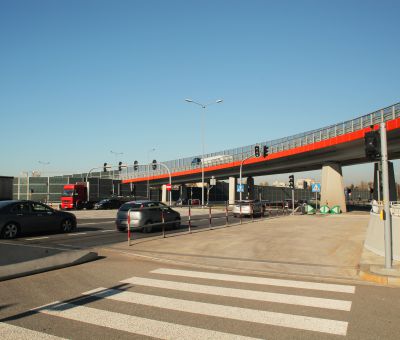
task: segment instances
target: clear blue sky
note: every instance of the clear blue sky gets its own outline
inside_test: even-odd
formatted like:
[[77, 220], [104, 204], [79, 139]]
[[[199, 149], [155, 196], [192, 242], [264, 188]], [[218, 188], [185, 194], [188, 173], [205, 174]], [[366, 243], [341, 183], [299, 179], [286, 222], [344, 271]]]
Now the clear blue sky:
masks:
[[[147, 151], [154, 146], [157, 150], [150, 156], [164, 161], [201, 153], [200, 132], [200, 107], [184, 102], [185, 97], [205, 103], [223, 97], [224, 103], [209, 107], [206, 120], [206, 151], [211, 152], [286, 136], [346, 120], [399, 101], [400, 1], [217, 1], [126, 1], [44, 0], [38, 1], [0, 0], [0, 68], [1, 160], [0, 175], [19, 175], [21, 171], [42, 169], [53, 172], [85, 171], [104, 162], [115, 163], [119, 160], [132, 163], [135, 159], [145, 163]], [[120, 158], [112, 154], [111, 150], [124, 153]], [[44, 167], [38, 161], [51, 163]]]

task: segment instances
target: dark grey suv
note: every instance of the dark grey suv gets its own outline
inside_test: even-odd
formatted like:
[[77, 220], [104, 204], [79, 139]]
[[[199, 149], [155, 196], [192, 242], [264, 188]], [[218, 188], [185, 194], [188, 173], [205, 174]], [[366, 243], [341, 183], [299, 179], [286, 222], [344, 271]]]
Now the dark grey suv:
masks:
[[123, 204], [118, 211], [116, 219], [116, 226], [119, 231], [126, 231], [128, 224], [128, 212], [130, 212], [130, 230], [141, 230], [144, 232], [150, 232], [156, 228], [162, 227], [164, 219], [164, 226], [178, 228], [180, 227], [181, 219], [180, 214], [176, 211], [167, 206], [161, 202], [145, 200], [146, 201], [133, 201]]

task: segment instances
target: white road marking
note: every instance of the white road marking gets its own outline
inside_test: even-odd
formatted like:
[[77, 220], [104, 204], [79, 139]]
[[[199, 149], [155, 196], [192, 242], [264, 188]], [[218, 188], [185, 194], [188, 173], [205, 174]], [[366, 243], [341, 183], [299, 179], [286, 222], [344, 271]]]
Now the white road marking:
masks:
[[115, 230], [104, 230], [100, 232], [106, 233], [104, 232], [115, 232]]
[[334, 284], [330, 284], [311, 282], [287, 280], [247, 276], [223, 274], [204, 272], [180, 270], [160, 268], [152, 271], [151, 273], [181, 276], [196, 278], [200, 278], [216, 280], [264, 285], [268, 285], [284, 287], [297, 288], [313, 290], [318, 290], [355, 294], [355, 286]]
[[35, 339], [43, 339], [43, 340], [47, 339], [51, 340], [52, 339], [65, 339], [59, 337], [44, 333], [17, 326], [12, 325], [7, 323], [0, 322], [0, 338], [4, 340], [10, 339], [24, 339], [28, 340]]
[[184, 312], [231, 319], [252, 322], [269, 325], [299, 329], [341, 335], [346, 335], [348, 324], [347, 322], [299, 315], [295, 315], [236, 307], [219, 305], [214, 304], [163, 297], [105, 288], [99, 288], [84, 293], [82, 294], [86, 295], [118, 301]]
[[287, 304], [338, 310], [350, 311], [351, 307], [351, 301], [330, 299], [304, 296], [265, 292], [256, 291], [203, 285], [152, 279], [136, 277], [133, 277], [120, 282], [167, 289], [189, 292], [231, 297], [253, 300]]
[[115, 220], [110, 220], [112, 221], [105, 221], [97, 222], [93, 222], [79, 223], [78, 221], [78, 226], [87, 225], [100, 224], [104, 224], [109, 223], [114, 224], [115, 222]]
[[30, 238], [26, 238], [25, 240], [29, 241], [32, 240], [36, 240], [47, 239], [50, 237], [46, 236], [44, 237], [40, 237]]
[[203, 329], [194, 327], [175, 324], [162, 321], [158, 321], [129, 315], [92, 308], [91, 307], [79, 306], [66, 303], [48, 305], [35, 310], [42, 313], [63, 318], [118, 330], [145, 336], [163, 339], [189, 339], [193, 340], [216, 339], [228, 340], [235, 339], [255, 339], [238, 335]]
[[85, 232], [79, 232], [75, 233], [70, 233], [66, 235], [71, 236], [84, 235], [88, 233]]

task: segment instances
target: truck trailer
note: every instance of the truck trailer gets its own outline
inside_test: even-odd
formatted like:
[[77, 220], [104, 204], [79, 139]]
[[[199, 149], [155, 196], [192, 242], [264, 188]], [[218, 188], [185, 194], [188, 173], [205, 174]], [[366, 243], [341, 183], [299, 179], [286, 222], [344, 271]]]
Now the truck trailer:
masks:
[[105, 179], [97, 178], [88, 178], [86, 182], [78, 182], [71, 184], [64, 184], [63, 191], [61, 197], [61, 209], [93, 209], [95, 204], [104, 199], [115, 197], [119, 195], [121, 182], [120, 180]]

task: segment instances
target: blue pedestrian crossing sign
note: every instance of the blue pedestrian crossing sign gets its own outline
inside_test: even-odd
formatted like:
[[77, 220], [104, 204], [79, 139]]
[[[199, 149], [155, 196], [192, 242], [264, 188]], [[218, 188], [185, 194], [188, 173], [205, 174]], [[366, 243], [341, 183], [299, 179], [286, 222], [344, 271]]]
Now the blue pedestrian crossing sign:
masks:
[[244, 184], [237, 184], [237, 192], [244, 192]]
[[312, 192], [321, 192], [321, 184], [319, 183], [314, 183], [310, 186], [312, 187]]

